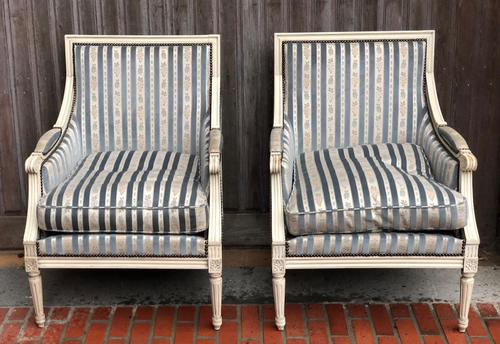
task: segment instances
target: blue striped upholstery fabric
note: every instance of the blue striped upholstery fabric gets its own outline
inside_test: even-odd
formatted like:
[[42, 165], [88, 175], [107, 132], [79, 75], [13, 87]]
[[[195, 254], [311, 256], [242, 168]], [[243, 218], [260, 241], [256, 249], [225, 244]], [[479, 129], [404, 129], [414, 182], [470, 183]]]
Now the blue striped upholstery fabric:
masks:
[[43, 193], [46, 194], [69, 177], [82, 159], [83, 155], [81, 144], [81, 132], [78, 123], [74, 122], [70, 122], [68, 128], [64, 134], [61, 142], [58, 147], [44, 162], [41, 167], [42, 189]]
[[210, 101], [211, 50], [209, 44], [201, 45], [134, 46], [108, 45], [74, 45], [75, 61], [76, 93], [75, 120], [81, 124], [83, 146], [86, 154], [100, 151], [143, 150], [161, 150], [193, 154], [197, 154], [200, 128], [204, 116], [208, 113]]
[[457, 186], [458, 165], [454, 158], [437, 141], [429, 117], [424, 90], [424, 75], [426, 46], [425, 41], [415, 40], [404, 41], [310, 42], [286, 42], [283, 46], [284, 66], [283, 70], [284, 84], [284, 113], [293, 128], [297, 154], [334, 147], [339, 148], [368, 144], [391, 143], [413, 143], [423, 146], [437, 180], [453, 188]]
[[201, 257], [206, 256], [206, 241], [203, 236], [185, 235], [158, 235], [136, 234], [68, 234], [66, 235], [56, 235], [38, 240], [38, 252], [40, 256], [146, 256], [150, 257], [189, 256]]
[[40, 229], [50, 231], [72, 232], [167, 233], [196, 233], [208, 229], [208, 208], [207, 197], [199, 180], [198, 157], [190, 154], [159, 151], [109, 151], [92, 153], [85, 158], [68, 178], [58, 184], [39, 200], [37, 217]]
[[296, 150], [294, 139], [293, 129], [288, 119], [289, 118], [284, 118], [284, 122], [282, 132], [282, 168], [281, 172], [282, 180], [282, 190], [285, 202], [288, 200], [292, 190], [295, 166], [296, 153], [295, 148]]
[[431, 167], [434, 178], [439, 182], [455, 190], [458, 190], [459, 166], [457, 159], [449, 153], [439, 140], [432, 126], [431, 120], [429, 116], [426, 116], [420, 130], [418, 138], [418, 143], [423, 149], [427, 157]]
[[347, 148], [319, 150], [300, 154], [296, 161], [296, 175], [292, 192], [285, 208], [285, 215], [288, 231], [293, 235], [365, 232], [384, 230], [451, 230], [463, 228], [466, 223], [466, 200], [461, 194], [435, 181], [422, 148], [417, 145], [408, 143], [400, 144], [391, 143], [387, 144], [363, 145]]
[[357, 255], [361, 256], [376, 255], [404, 256], [409, 255], [429, 255], [433, 256], [438, 255], [454, 256], [461, 255], [463, 251], [463, 240], [450, 235], [421, 233], [408, 233], [393, 232], [389, 233], [365, 233], [310, 235], [297, 237], [287, 241], [287, 256], [348, 256]]

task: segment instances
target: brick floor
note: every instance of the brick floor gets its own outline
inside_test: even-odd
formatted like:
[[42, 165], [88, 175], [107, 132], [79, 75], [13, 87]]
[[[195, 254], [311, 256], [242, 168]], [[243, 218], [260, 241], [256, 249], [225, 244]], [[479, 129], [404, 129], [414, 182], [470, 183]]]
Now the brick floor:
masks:
[[457, 333], [457, 305], [447, 304], [373, 304], [286, 304], [287, 330], [279, 333], [274, 326], [274, 313], [272, 305], [223, 305], [224, 322], [221, 331], [214, 331], [211, 326], [211, 310], [209, 305], [192, 305], [69, 307], [55, 307], [46, 309], [47, 323], [43, 330], [35, 326], [32, 308], [22, 307], [0, 308], [0, 343], [202, 343], [382, 343], [500, 343], [500, 304], [478, 304], [471, 307], [469, 328], [466, 334]]

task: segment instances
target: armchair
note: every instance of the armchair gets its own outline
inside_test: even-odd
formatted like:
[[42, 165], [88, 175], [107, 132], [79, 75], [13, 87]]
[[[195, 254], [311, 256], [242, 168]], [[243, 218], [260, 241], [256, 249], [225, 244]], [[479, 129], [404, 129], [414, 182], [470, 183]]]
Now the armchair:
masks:
[[56, 125], [42, 137], [26, 162], [29, 185], [28, 215], [24, 237], [25, 266], [33, 299], [36, 323], [41, 327], [45, 324], [40, 269], [59, 268], [128, 269], [206, 269], [209, 275], [213, 310], [212, 322], [215, 330], [221, 327], [222, 250], [221, 245], [222, 227], [222, 171], [219, 99], [220, 95], [219, 36], [92, 36], [68, 35], [65, 39], [66, 68], [67, 72], [64, 98]]
[[434, 31], [409, 31], [401, 32], [291, 33], [275, 34], [274, 119], [270, 142], [270, 163], [272, 206], [272, 267], [276, 325], [281, 331], [285, 325], [285, 273], [289, 269], [378, 268], [461, 268], [459, 332], [467, 328], [474, 276], [477, 271], [479, 237], [474, 215], [472, 175], [477, 166], [477, 161], [462, 136], [447, 125], [442, 116], [437, 97], [433, 72], [434, 52]]

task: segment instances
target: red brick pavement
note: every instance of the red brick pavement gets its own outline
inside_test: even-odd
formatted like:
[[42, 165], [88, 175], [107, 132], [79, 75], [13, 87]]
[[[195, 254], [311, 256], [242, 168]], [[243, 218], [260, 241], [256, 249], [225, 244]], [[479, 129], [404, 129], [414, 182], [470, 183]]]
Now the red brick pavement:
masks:
[[285, 331], [279, 333], [274, 326], [272, 305], [223, 305], [224, 322], [221, 331], [214, 331], [211, 326], [211, 310], [209, 305], [149, 306], [54, 307], [46, 309], [47, 323], [43, 330], [35, 326], [32, 308], [22, 307], [0, 308], [0, 343], [195, 343], [411, 343], [500, 343], [500, 304], [476, 304], [471, 309], [469, 329], [466, 334], [457, 333], [457, 305], [447, 304], [288, 304], [286, 308], [288, 325]]

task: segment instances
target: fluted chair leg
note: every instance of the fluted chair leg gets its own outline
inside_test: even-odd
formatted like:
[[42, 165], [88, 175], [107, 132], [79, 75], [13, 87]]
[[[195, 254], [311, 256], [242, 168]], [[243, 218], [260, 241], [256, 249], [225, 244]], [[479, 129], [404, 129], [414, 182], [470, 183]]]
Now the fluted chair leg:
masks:
[[461, 278], [460, 291], [460, 311], [458, 323], [458, 330], [461, 332], [465, 332], [468, 326], [468, 316], [471, 302], [473, 286], [474, 282], [474, 273], [463, 273]]
[[285, 279], [284, 274], [273, 274], [273, 280], [272, 278], [275, 310], [275, 323], [278, 330], [284, 330], [285, 324], [286, 323], [285, 316]]
[[43, 300], [42, 281], [40, 271], [30, 272], [28, 274], [30, 289], [33, 301], [33, 305], [35, 314], [35, 320], [36, 324], [40, 327], [44, 327], [45, 322], [45, 318], [43, 304]]
[[212, 307], [213, 313], [212, 320], [213, 326], [215, 330], [219, 330], [222, 324], [221, 308], [222, 304], [222, 278], [220, 273], [211, 273], [210, 276], [211, 291]]

